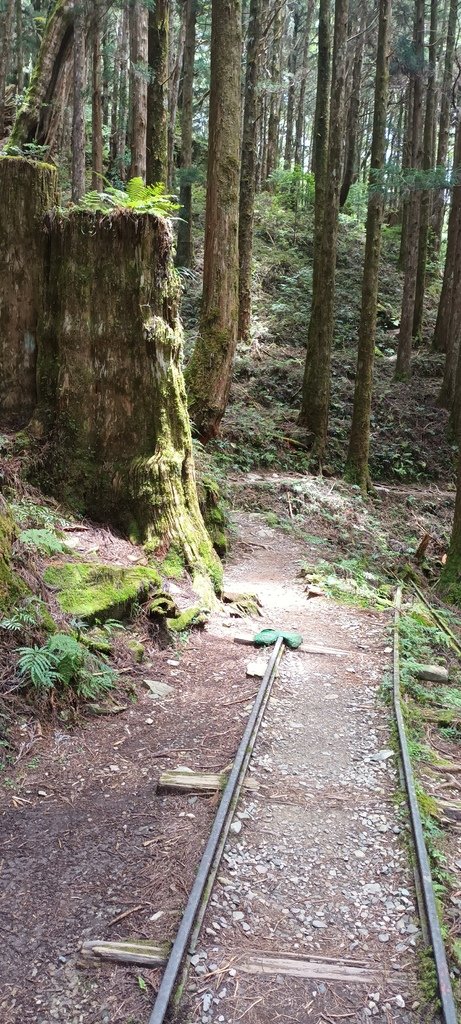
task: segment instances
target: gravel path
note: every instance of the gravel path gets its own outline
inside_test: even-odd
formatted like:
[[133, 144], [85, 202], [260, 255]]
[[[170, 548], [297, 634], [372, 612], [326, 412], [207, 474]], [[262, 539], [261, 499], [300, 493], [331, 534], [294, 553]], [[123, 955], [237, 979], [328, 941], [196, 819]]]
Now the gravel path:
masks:
[[[390, 740], [391, 712], [378, 696], [383, 677], [391, 668], [391, 615], [337, 605], [323, 597], [308, 600], [298, 575], [300, 551], [289, 537], [264, 525], [263, 516], [238, 514], [239, 540], [225, 581], [231, 591], [256, 592], [262, 603], [263, 619], [245, 622], [245, 630], [270, 625], [300, 630], [306, 642], [343, 650], [341, 657], [289, 652], [284, 656], [250, 769], [261, 790], [244, 798], [233, 825], [192, 968], [181, 1022], [265, 1024], [269, 1021], [312, 1022], [362, 1021], [411, 1022], [434, 1019], [433, 1011], [423, 1006], [417, 979], [420, 930], [406, 839], [408, 829], [404, 809], [399, 809], [396, 759]], [[223, 617], [212, 628], [223, 635], [230, 630]], [[300, 962], [318, 977], [297, 977]], [[350, 970], [363, 972], [363, 977], [350, 981]]]

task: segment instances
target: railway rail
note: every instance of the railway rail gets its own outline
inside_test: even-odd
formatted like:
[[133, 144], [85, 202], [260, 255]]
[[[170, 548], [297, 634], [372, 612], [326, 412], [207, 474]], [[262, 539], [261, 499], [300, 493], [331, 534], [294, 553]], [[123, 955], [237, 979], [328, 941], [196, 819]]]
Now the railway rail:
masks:
[[[178, 931], [169, 956], [148, 1024], [163, 1024], [169, 1008], [179, 1004], [187, 975], [190, 958], [194, 953], [208, 902], [251, 757], [283, 653], [283, 640], [281, 636], [277, 641], [263, 678], [216, 814], [212, 829], [198, 868], [196, 877]], [[422, 903], [418, 909], [425, 922], [432, 949], [437, 978], [443, 1024], [457, 1024], [458, 1017], [444, 944], [440, 927], [428, 855], [425, 843], [408, 746], [401, 703], [400, 683], [399, 623], [402, 591], [400, 586], [396, 592], [394, 606], [393, 689], [394, 711], [398, 735], [402, 770], [407, 797]]]

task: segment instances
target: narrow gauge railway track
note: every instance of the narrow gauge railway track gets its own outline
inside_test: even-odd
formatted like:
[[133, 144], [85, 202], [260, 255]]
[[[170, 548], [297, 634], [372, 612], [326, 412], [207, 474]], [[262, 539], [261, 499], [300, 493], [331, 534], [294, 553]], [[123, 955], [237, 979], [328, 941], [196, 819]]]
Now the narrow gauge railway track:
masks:
[[[178, 931], [169, 956], [148, 1024], [163, 1024], [168, 1008], [179, 1003], [187, 975], [190, 958], [194, 953], [208, 902], [251, 757], [283, 652], [283, 641], [280, 637], [274, 648], [234, 761], [214, 822]], [[432, 878], [419, 810], [401, 705], [400, 687], [399, 622], [402, 592], [400, 586], [396, 592], [394, 612], [393, 684], [394, 711], [398, 734], [402, 769], [406, 792], [422, 900], [419, 913], [425, 919], [435, 964], [443, 1024], [457, 1024], [458, 1018], [446, 954], [438, 917]]]

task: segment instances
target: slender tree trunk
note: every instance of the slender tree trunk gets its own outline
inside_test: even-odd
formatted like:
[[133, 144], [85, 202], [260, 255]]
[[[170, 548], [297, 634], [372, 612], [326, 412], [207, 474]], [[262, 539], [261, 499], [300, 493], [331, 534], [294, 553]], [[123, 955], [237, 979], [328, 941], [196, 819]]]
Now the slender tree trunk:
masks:
[[440, 590], [445, 597], [454, 602], [459, 606], [461, 603], [461, 448], [458, 464], [456, 497], [455, 504], [454, 518], [448, 555], [446, 563], [442, 571], [440, 582]]
[[299, 32], [300, 12], [298, 3], [295, 3], [293, 14], [293, 29], [291, 38], [289, 42], [290, 50], [288, 58], [288, 64], [289, 82], [287, 102], [286, 127], [284, 162], [285, 169], [290, 169], [292, 164], [293, 154], [293, 136], [295, 109], [296, 81], [296, 76], [298, 60]]
[[283, 19], [282, 8], [283, 4], [282, 0], [274, 0], [276, 6], [273, 24], [271, 70], [271, 90], [270, 98], [267, 143], [267, 156], [266, 175], [268, 179], [277, 166], [278, 156], [279, 103], [278, 91], [280, 87], [281, 71], [281, 54]]
[[384, 200], [382, 188], [373, 188], [377, 172], [384, 166], [386, 139], [386, 124], [389, 78], [389, 45], [391, 26], [391, 0], [380, 0], [372, 147], [365, 250], [362, 290], [362, 301], [352, 423], [346, 466], [346, 478], [359, 486], [364, 494], [369, 488], [369, 465], [370, 427], [377, 309], [381, 232]]
[[[167, 180], [168, 188], [172, 190], [174, 178], [174, 159], [175, 133], [177, 116], [181, 70], [183, 66], [186, 31], [186, 18], [187, 0], [183, 0], [181, 7], [181, 14], [174, 60], [169, 61], [171, 69], [170, 74], [168, 109], [168, 173]], [[171, 38], [171, 27], [170, 29], [170, 40]]]
[[191, 267], [193, 259], [192, 223], [192, 184], [190, 176], [193, 163], [192, 133], [193, 125], [193, 91], [196, 33], [197, 0], [186, 0], [186, 33], [184, 51], [181, 120], [181, 179], [180, 190], [181, 218], [178, 224], [177, 265]]
[[[433, 339], [433, 346], [436, 352], [444, 352], [448, 351], [449, 328], [451, 320], [458, 268], [457, 263], [461, 229], [461, 183], [453, 187], [448, 230], [447, 249], [441, 295], [439, 299]], [[461, 167], [461, 118], [458, 118], [458, 123], [456, 128], [455, 149], [453, 160], [455, 169]]]
[[238, 308], [238, 227], [240, 152], [240, 123], [241, 7], [240, 0], [212, 0], [212, 13], [209, 137], [203, 292], [200, 332], [187, 374], [191, 417], [200, 438], [205, 441], [217, 434], [228, 401], [237, 336]]
[[238, 338], [247, 341], [250, 335], [251, 313], [252, 258], [253, 248], [254, 205], [256, 186], [256, 159], [258, 102], [257, 89], [259, 70], [259, 60], [261, 41], [261, 28], [262, 6], [261, 0], [250, 0], [249, 24], [247, 36], [246, 59], [245, 91], [239, 213], [239, 309]]
[[306, 20], [303, 31], [304, 39], [302, 58], [302, 75], [300, 85], [296, 118], [294, 156], [294, 162], [296, 166], [303, 166], [304, 142], [306, 81], [308, 62], [310, 37], [314, 7], [314, 0], [307, 0]]
[[[408, 202], [408, 212], [402, 305], [396, 368], [396, 380], [408, 379], [411, 372], [411, 359], [418, 259], [418, 245], [420, 221], [420, 193], [414, 188], [410, 194]], [[425, 5], [424, 0], [415, 0], [415, 54], [418, 65], [414, 74], [412, 136], [412, 167], [416, 168], [421, 167], [422, 157], [422, 129], [423, 79], [421, 69], [424, 57], [424, 23]]]
[[[412, 156], [414, 93], [414, 87], [415, 81], [413, 76], [408, 84], [404, 115], [404, 134], [402, 158], [401, 166], [403, 171], [410, 169], [412, 162]], [[399, 259], [398, 261], [399, 269], [404, 270], [407, 248], [407, 232], [409, 212], [409, 206], [410, 200], [405, 194], [402, 201], [402, 221], [400, 245]]]
[[16, 37], [16, 70], [17, 92], [21, 96], [24, 90], [24, 52], [23, 27], [22, 0], [16, 0], [15, 5]]
[[162, 182], [166, 184], [168, 171], [168, 112], [167, 108], [168, 86], [168, 0], [156, 0], [155, 9], [149, 9], [148, 48], [149, 82], [147, 96], [147, 184]]
[[85, 16], [81, 0], [75, 0], [74, 35], [73, 91], [72, 161], [72, 199], [75, 204], [81, 199], [85, 192], [85, 125], [84, 108], [85, 74], [86, 61], [85, 54]]
[[130, 50], [130, 27], [128, 10], [126, 9], [122, 12], [121, 35], [120, 70], [116, 143], [115, 157], [117, 170], [122, 181], [124, 181], [126, 176], [125, 160], [129, 112], [129, 75], [128, 71]]
[[[328, 156], [320, 246], [317, 263], [314, 273], [312, 303], [304, 377], [300, 421], [314, 437], [313, 452], [321, 464], [326, 446], [330, 396], [330, 373], [334, 312], [335, 279], [339, 202], [342, 162], [342, 144], [344, 125], [344, 102], [348, 15], [348, 0], [336, 0], [330, 105]], [[316, 169], [319, 161], [319, 140], [317, 136], [316, 143]]]
[[131, 177], [140, 177], [145, 183], [146, 179], [147, 110], [148, 49], [148, 12], [140, 0], [133, 0], [133, 5], [130, 11], [131, 28], [130, 35], [130, 68], [131, 90], [131, 164], [130, 173]]
[[103, 180], [103, 138], [102, 134], [103, 126], [102, 87], [101, 47], [102, 31], [102, 13], [99, 3], [94, 3], [94, 10], [92, 32], [92, 154], [92, 189], [102, 191]]
[[66, 153], [63, 144], [63, 127], [72, 93], [73, 85], [73, 52], [70, 51], [64, 64], [59, 68], [58, 79], [54, 90], [53, 99], [48, 115], [46, 136], [44, 142], [47, 148], [47, 159], [56, 160], [60, 154]]
[[357, 26], [358, 33], [356, 41], [352, 72], [352, 82], [347, 113], [344, 169], [340, 195], [340, 207], [343, 207], [347, 200], [351, 186], [357, 177], [357, 165], [360, 161], [360, 154], [357, 147], [361, 92], [363, 56], [365, 33], [364, 17], [360, 17]]
[[5, 122], [5, 108], [6, 86], [11, 60], [11, 45], [13, 25], [14, 5], [14, 0], [7, 0], [5, 12], [0, 22], [2, 31], [1, 49], [0, 58], [0, 140], [4, 138]]
[[[434, 167], [434, 134], [436, 103], [436, 73], [437, 51], [437, 15], [439, 0], [431, 0], [428, 69], [423, 147], [423, 168], [427, 173]], [[422, 334], [426, 277], [426, 270], [432, 197], [431, 191], [426, 187], [422, 192], [420, 202], [420, 217], [417, 271], [413, 325], [413, 337], [420, 338]]]
[[[437, 152], [437, 166], [446, 166], [448, 154], [450, 121], [450, 111], [452, 103], [452, 93], [454, 58], [458, 9], [459, 0], [450, 0], [445, 52], [444, 69], [441, 91], [439, 122], [439, 130]], [[434, 256], [438, 256], [440, 250], [445, 209], [445, 195], [444, 190], [439, 190], [434, 197], [432, 224], [433, 240], [432, 244]]]

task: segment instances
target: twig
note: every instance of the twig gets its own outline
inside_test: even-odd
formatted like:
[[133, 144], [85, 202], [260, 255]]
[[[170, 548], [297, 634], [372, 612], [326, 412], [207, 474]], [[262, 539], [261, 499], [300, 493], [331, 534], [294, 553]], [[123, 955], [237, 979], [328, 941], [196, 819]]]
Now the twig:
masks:
[[143, 909], [144, 904], [139, 904], [134, 907], [123, 912], [118, 915], [114, 918], [108, 923], [108, 927], [110, 927], [129, 916], [138, 911]]

